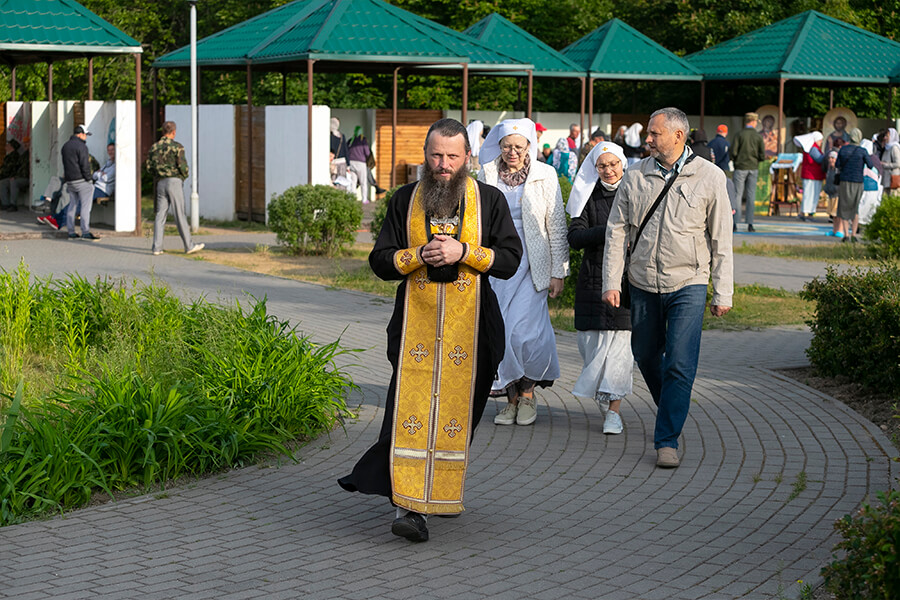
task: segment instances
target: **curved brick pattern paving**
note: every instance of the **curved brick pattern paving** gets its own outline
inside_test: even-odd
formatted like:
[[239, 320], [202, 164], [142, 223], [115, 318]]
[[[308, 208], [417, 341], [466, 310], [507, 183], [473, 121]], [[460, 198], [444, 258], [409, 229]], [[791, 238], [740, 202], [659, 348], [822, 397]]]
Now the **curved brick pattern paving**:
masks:
[[[309, 598], [468, 598], [710, 599], [796, 597], [796, 580], [815, 581], [835, 542], [832, 523], [876, 491], [888, 488], [897, 474], [894, 449], [876, 427], [828, 396], [777, 374], [776, 367], [803, 365], [810, 333], [799, 329], [773, 329], [756, 332], [705, 332], [692, 409], [684, 432], [682, 466], [675, 470], [657, 470], [652, 445], [654, 406], [637, 372], [635, 393], [623, 403], [624, 435], [604, 437], [598, 407], [578, 401], [569, 392], [581, 366], [573, 333], [557, 335], [563, 376], [554, 387], [541, 391], [536, 425], [497, 427], [491, 421], [502, 404], [491, 401], [474, 439], [464, 514], [457, 520], [430, 519], [431, 542], [414, 546], [388, 532], [394, 510], [382, 499], [341, 492], [335, 482], [377, 436], [389, 369], [384, 353], [384, 331], [391, 303], [370, 296], [252, 274], [173, 256], [149, 258], [145, 241], [122, 238], [89, 245], [42, 240], [11, 242], [0, 256], [0, 266], [11, 269], [22, 255], [35, 273], [120, 274], [149, 281], [152, 274], [186, 296], [228, 300], [247, 294], [268, 297], [269, 310], [324, 342], [340, 336], [346, 346], [367, 349], [341, 358], [360, 389], [352, 403], [360, 405], [359, 418], [297, 452], [298, 461], [237, 470], [166, 491], [74, 512], [64, 517], [0, 528], [0, 598], [32, 599]], [[232, 243], [212, 238], [207, 245]], [[796, 484], [805, 475], [805, 490]]]

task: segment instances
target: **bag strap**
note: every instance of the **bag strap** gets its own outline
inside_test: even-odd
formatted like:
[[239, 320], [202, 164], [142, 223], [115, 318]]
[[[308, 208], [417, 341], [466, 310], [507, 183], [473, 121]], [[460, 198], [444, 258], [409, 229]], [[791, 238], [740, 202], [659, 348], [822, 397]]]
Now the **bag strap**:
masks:
[[656, 199], [654, 203], [644, 218], [632, 243], [632, 247], [635, 247], [650, 219], [667, 194], [685, 166], [694, 159], [698, 155], [692, 153], [685, 161], [681, 170], [675, 172], [673, 176], [669, 178], [664, 187]]

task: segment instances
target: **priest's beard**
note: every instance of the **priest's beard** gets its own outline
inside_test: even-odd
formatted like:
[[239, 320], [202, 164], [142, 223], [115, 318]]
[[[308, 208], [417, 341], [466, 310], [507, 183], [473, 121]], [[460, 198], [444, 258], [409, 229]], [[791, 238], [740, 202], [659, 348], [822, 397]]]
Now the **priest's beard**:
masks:
[[464, 164], [446, 181], [434, 178], [437, 173], [449, 173], [449, 169], [433, 170], [426, 161], [424, 168], [424, 175], [420, 183], [425, 211], [427, 215], [438, 218], [450, 218], [455, 214], [462, 198], [465, 193], [468, 174]]

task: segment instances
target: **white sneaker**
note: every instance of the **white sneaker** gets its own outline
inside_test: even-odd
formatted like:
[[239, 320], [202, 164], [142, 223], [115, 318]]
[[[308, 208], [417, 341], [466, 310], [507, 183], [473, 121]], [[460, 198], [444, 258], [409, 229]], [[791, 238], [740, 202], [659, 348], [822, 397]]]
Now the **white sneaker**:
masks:
[[511, 425], [516, 422], [517, 414], [517, 406], [509, 403], [494, 417], [494, 423], [498, 425]]
[[186, 251], [186, 254], [191, 254], [199, 251], [204, 249], [205, 248], [205, 244], [203, 243], [199, 243], [201, 244], [194, 244], [190, 249]]
[[620, 415], [616, 412], [612, 411], [608, 411], [606, 415], [603, 430], [603, 434], [621, 434], [624, 429], [623, 422]]
[[536, 408], [536, 401], [534, 397], [528, 397], [520, 396], [518, 399], [518, 412], [516, 418], [516, 423], [519, 425], [529, 425], [534, 423], [537, 417]]

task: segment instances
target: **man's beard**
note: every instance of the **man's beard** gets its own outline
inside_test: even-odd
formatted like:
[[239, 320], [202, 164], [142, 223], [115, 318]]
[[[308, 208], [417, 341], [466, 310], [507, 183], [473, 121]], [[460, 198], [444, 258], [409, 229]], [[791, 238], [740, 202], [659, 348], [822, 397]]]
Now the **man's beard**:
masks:
[[438, 218], [449, 218], [454, 215], [465, 192], [468, 174], [464, 164], [447, 180], [437, 179], [434, 175], [449, 172], [449, 170], [433, 170], [426, 161], [424, 168], [424, 175], [420, 183], [425, 211], [427, 215]]

